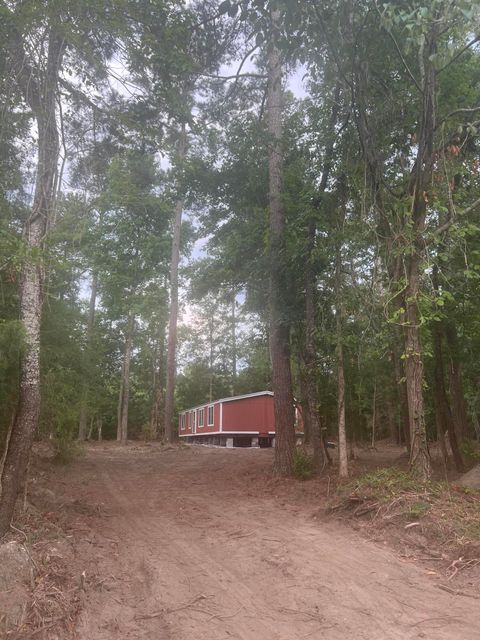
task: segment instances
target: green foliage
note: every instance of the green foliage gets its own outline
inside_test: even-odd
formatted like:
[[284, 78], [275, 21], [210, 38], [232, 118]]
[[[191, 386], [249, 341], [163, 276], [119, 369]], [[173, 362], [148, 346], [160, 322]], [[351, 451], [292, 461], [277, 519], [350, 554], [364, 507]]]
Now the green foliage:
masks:
[[428, 485], [418, 482], [415, 477], [410, 474], [395, 467], [382, 468], [360, 477], [345, 487], [345, 491], [354, 491], [360, 494], [364, 492], [372, 492], [379, 496], [383, 500], [388, 500], [401, 494], [410, 492], [415, 493], [420, 493], [424, 490], [435, 494], [442, 490], [444, 484], [440, 483], [428, 483]]
[[311, 479], [314, 475], [314, 465], [312, 456], [308, 455], [304, 449], [298, 446], [294, 451], [293, 462], [293, 475], [296, 479], [301, 480], [307, 480]]
[[461, 450], [466, 460], [469, 462], [480, 463], [480, 447], [478, 441], [474, 441], [470, 439], [465, 439], [462, 444]]
[[[25, 347], [18, 321], [18, 287], [25, 258], [45, 259], [45, 303], [41, 337], [42, 395], [41, 431], [68, 443], [76, 434], [80, 409], [85, 400], [89, 420], [101, 416], [106, 438], [115, 434], [119, 386], [129, 312], [137, 317], [131, 368], [130, 419], [133, 433], [148, 435], [155, 385], [164, 388], [172, 215], [176, 196], [184, 194], [189, 217], [182, 228], [182, 255], [186, 258], [196, 240], [194, 260], [181, 271], [186, 321], [180, 329], [177, 406], [184, 408], [214, 398], [271, 388], [272, 375], [268, 346], [268, 156], [270, 141], [265, 121], [265, 60], [270, 33], [267, 2], [144, 2], [121, 0], [113, 11], [109, 3], [47, 1], [40, 3], [11, 1], [1, 9], [0, 80], [0, 431], [4, 435], [16, 404], [20, 357]], [[342, 314], [348, 436], [369, 437], [374, 412], [378, 436], [391, 435], [399, 429], [399, 378], [394, 371], [394, 355], [406, 351], [398, 342], [406, 326], [404, 303], [398, 305], [398, 295], [405, 292], [409, 259], [422, 247], [418, 292], [406, 300], [418, 305], [429, 434], [434, 432], [432, 326], [451, 324], [459, 335], [457, 348], [445, 349], [444, 364], [460, 363], [471, 418], [480, 414], [480, 374], [480, 209], [469, 207], [480, 195], [478, 99], [480, 79], [478, 47], [471, 45], [479, 10], [479, 2], [339, 2], [278, 4], [282, 20], [278, 35], [283, 61], [292, 69], [301, 60], [308, 84], [304, 100], [284, 92], [284, 168], [282, 202], [285, 214], [286, 266], [283, 317], [291, 327], [292, 359], [298, 398], [308, 377], [313, 375], [324, 425], [333, 432], [336, 421], [337, 312]], [[26, 107], [6, 50], [14, 26], [28, 39], [28, 48], [40, 54], [46, 31], [53, 24], [68, 42], [61, 78], [62, 126], [67, 159], [53, 224], [43, 250], [29, 256], [21, 232], [29, 211], [33, 163], [31, 110]], [[429, 64], [434, 66], [436, 118], [432, 175], [423, 195], [428, 208], [424, 228], [417, 230], [412, 213], [412, 178], [418, 151], [416, 142], [422, 123], [422, 79]], [[305, 367], [305, 277], [311, 268], [315, 293], [314, 366]], [[390, 495], [417, 487], [396, 472], [383, 471], [361, 481]], [[250, 71], [225, 81], [215, 76], [222, 65], [232, 66], [244, 55]], [[94, 275], [98, 280], [95, 325], [88, 329], [88, 291]], [[179, 128], [184, 123], [189, 134], [188, 158], [180, 162], [175, 152]], [[424, 55], [433, 27], [440, 29], [436, 51], [429, 58]], [[334, 279], [337, 256], [342, 261], [339, 292]], [[298, 459], [299, 474], [308, 473], [307, 461]], [[438, 287], [432, 283], [433, 266], [438, 268]], [[232, 291], [235, 296], [235, 327], [231, 307]], [[309, 246], [310, 225], [314, 226], [313, 248]], [[467, 441], [464, 454], [474, 456]]]
[[84, 455], [84, 447], [76, 440], [74, 440], [70, 437], [61, 434], [60, 436], [53, 438], [51, 442], [53, 453], [53, 460], [56, 464], [63, 465], [68, 465], [77, 460]]

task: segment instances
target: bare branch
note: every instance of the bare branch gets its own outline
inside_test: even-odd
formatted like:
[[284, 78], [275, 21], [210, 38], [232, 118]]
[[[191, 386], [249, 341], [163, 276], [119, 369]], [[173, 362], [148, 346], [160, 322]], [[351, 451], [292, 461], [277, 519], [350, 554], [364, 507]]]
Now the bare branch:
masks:
[[[445, 232], [456, 222], [456, 218], [450, 218], [450, 219], [433, 231], [431, 236], [425, 240], [425, 245], [427, 246], [431, 244], [436, 240], [438, 236]], [[461, 212], [461, 215], [467, 215], [470, 213], [480, 205], [480, 198], [479, 198]]]
[[249, 56], [251, 56], [254, 52], [259, 46], [257, 44], [247, 52], [242, 59], [235, 75], [235, 81], [228, 93], [230, 97], [233, 94], [236, 89], [241, 72], [242, 68]]
[[457, 109], [451, 112], [446, 116], [437, 124], [436, 129], [437, 129], [447, 120], [456, 115], [465, 114], [472, 114], [477, 112], [480, 111], [480, 106], [476, 106], [478, 107], [468, 108], [463, 108]]
[[480, 41], [480, 35], [477, 35], [464, 47], [447, 63], [441, 68], [437, 70], [438, 75], [439, 74], [441, 73], [457, 60], [461, 55], [469, 49], [475, 44]]

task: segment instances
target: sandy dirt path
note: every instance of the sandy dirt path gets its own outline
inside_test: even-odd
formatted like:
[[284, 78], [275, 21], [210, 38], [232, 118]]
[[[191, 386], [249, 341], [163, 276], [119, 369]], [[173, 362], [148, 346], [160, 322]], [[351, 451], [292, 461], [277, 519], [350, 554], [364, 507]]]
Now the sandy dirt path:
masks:
[[271, 451], [209, 449], [200, 447], [162, 451], [157, 448], [103, 446], [90, 449], [86, 459], [77, 464], [64, 489], [88, 508], [71, 526], [83, 532], [76, 546], [77, 560], [85, 572], [87, 597], [76, 632], [81, 640], [142, 639], [168, 640], [299, 640], [309, 638], [327, 640], [361, 639], [376, 640], [424, 638], [432, 640], [478, 640], [480, 636], [480, 614], [477, 601], [444, 593], [422, 569], [365, 540], [340, 523], [312, 518], [313, 506], [284, 502], [261, 488], [270, 464]]

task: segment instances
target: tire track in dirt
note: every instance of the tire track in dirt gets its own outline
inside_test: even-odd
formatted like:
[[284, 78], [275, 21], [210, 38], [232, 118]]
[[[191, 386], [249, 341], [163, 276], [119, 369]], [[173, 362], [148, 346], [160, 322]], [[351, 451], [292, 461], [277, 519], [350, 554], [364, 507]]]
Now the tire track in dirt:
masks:
[[216, 467], [216, 482], [211, 481], [211, 466], [223, 463], [230, 474], [237, 458], [220, 450], [209, 450], [193, 457], [181, 450], [142, 458], [123, 452], [109, 459], [90, 460], [98, 475], [97, 496], [112, 508], [112, 516], [107, 523], [98, 522], [99, 536], [105, 526], [109, 536], [114, 531], [120, 541], [118, 557], [107, 559], [101, 571], [116, 573], [119, 577], [114, 590], [90, 598], [78, 629], [82, 640], [129, 638], [165, 640], [299, 640], [307, 637], [327, 640], [399, 640], [421, 638], [432, 640], [479, 640], [480, 618], [473, 604], [440, 591], [417, 567], [399, 560], [392, 553], [367, 542], [337, 523], [317, 523], [277, 506], [273, 500], [263, 497], [252, 499], [232, 492]]

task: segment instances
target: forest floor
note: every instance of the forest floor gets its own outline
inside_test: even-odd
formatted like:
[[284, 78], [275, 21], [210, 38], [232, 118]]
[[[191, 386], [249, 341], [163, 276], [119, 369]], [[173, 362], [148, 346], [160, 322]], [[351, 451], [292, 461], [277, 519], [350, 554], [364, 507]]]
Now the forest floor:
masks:
[[[327, 640], [379, 640], [425, 638], [429, 640], [476, 640], [480, 637], [479, 578], [472, 553], [467, 561], [428, 548], [429, 535], [417, 526], [406, 529], [403, 520], [390, 526], [376, 526], [374, 516], [364, 521], [338, 508], [329, 514], [325, 507], [338, 499], [333, 475], [303, 482], [271, 478], [272, 450], [244, 449], [231, 450], [193, 446], [162, 447], [156, 444], [132, 443], [123, 447], [113, 443], [88, 444], [85, 455], [67, 467], [54, 466], [44, 450], [39, 451], [30, 484], [31, 509], [16, 522], [36, 559], [37, 576], [27, 623], [9, 638], [104, 640], [297, 640], [309, 638]], [[355, 474], [398, 460], [402, 467], [401, 450], [391, 445], [377, 451], [359, 450]]]

